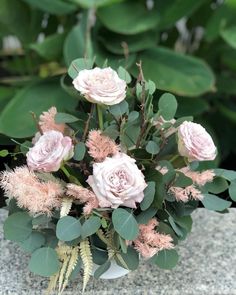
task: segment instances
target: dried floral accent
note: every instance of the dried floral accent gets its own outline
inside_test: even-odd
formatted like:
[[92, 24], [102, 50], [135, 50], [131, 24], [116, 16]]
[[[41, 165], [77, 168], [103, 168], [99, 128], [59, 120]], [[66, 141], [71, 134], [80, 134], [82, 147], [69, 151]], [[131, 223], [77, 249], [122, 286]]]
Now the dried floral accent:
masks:
[[93, 266], [93, 262], [91, 250], [89, 241], [90, 240], [86, 239], [80, 242], [80, 255], [84, 266], [83, 281], [83, 289], [82, 293], [84, 293], [86, 287], [90, 277], [92, 273]]
[[147, 225], [143, 225], [143, 224], [139, 226], [139, 235], [137, 239], [134, 242], [135, 249], [145, 258], [149, 258], [156, 254], [159, 251], [165, 249], [170, 249], [174, 248], [173, 241], [170, 235], [161, 234], [157, 232], [156, 231], [155, 229], [158, 224], [157, 220], [154, 218], [149, 221]]
[[84, 207], [83, 206], [83, 211], [85, 215], [89, 215], [92, 211], [94, 209], [99, 207], [99, 204], [95, 194], [93, 192], [86, 188], [73, 184], [68, 184], [66, 194], [71, 197], [72, 197], [76, 200], [79, 200], [81, 204], [82, 203], [86, 203]]
[[54, 208], [59, 208], [61, 204], [60, 195], [61, 197], [64, 191], [62, 186], [59, 181], [56, 180], [52, 181], [52, 180], [45, 182], [39, 179], [35, 173], [31, 171], [25, 166], [16, 168], [12, 171], [5, 171], [1, 173], [0, 178], [0, 185], [3, 189], [8, 197], [12, 197], [16, 199], [19, 207], [23, 208], [28, 209], [30, 214], [33, 215], [40, 213], [44, 213], [50, 215]]
[[102, 134], [100, 130], [91, 130], [88, 135], [88, 139], [86, 143], [86, 145], [88, 148], [88, 152], [92, 158], [93, 157], [97, 162], [102, 162], [106, 157], [115, 155], [119, 152], [119, 148], [113, 140], [106, 136]]
[[202, 200], [203, 198], [203, 196], [200, 190], [199, 190], [193, 185], [192, 185], [185, 188], [177, 187], [170, 187], [169, 190], [170, 193], [173, 194], [177, 201], [187, 202], [192, 199], [195, 200]]
[[44, 133], [44, 132], [53, 130], [58, 131], [62, 133], [64, 133], [66, 126], [65, 124], [57, 124], [55, 121], [55, 117], [57, 113], [57, 111], [56, 107], [52, 106], [47, 112], [44, 112], [40, 115], [39, 120], [39, 126], [42, 132]]
[[68, 215], [71, 209], [73, 201], [71, 198], [63, 198], [61, 204], [60, 214], [60, 218], [64, 217]]
[[188, 177], [192, 179], [193, 183], [194, 183], [200, 186], [204, 186], [206, 183], [211, 182], [212, 182], [215, 176], [215, 174], [213, 170], [206, 170], [202, 172], [195, 171], [191, 171], [188, 166], [183, 168], [178, 171], [181, 171], [183, 173]]

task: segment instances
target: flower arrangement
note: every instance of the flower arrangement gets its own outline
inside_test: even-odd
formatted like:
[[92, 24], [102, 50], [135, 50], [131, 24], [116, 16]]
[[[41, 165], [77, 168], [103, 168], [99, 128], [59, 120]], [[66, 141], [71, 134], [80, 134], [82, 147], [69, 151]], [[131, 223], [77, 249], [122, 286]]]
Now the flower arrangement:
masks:
[[213, 161], [217, 155], [217, 150], [209, 133], [199, 124], [192, 122], [192, 117], [174, 119], [177, 108], [177, 102], [173, 94], [165, 93], [158, 99], [153, 99], [156, 88], [152, 81], [146, 81], [143, 75], [141, 64], [137, 64], [139, 76], [135, 82], [122, 66], [116, 71], [108, 67], [101, 69], [93, 66], [93, 61], [78, 59], [72, 62], [68, 72], [73, 80], [73, 87], [78, 91], [79, 105], [78, 114], [59, 113], [54, 106], [40, 115], [37, 123], [38, 131], [32, 141], [21, 144], [21, 151], [26, 157], [26, 163], [12, 170], [8, 169], [1, 173], [0, 184], [8, 200], [9, 215], [4, 225], [4, 232], [7, 239], [17, 242], [24, 250], [32, 254], [29, 264], [30, 271], [43, 276], [50, 277], [48, 292], [58, 288], [59, 295], [63, 292], [69, 281], [77, 277], [82, 267], [83, 273], [83, 291], [91, 275], [98, 278], [110, 270], [111, 263], [127, 270], [134, 270], [138, 268], [139, 260], [143, 259], [160, 267], [169, 269], [175, 266], [178, 260], [176, 248], [179, 240], [183, 240], [191, 230], [192, 223], [191, 214], [201, 202], [206, 209], [225, 212], [232, 202], [214, 195], [229, 188], [230, 197], [234, 198], [236, 172], [219, 169], [205, 169], [202, 161]]

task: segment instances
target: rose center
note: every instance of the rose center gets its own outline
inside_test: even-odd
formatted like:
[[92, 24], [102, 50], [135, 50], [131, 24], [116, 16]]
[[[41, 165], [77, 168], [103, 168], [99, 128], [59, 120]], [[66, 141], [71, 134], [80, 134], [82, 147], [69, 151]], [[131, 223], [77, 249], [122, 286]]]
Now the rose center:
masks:
[[123, 170], [119, 170], [114, 172], [110, 175], [109, 180], [113, 187], [114, 187], [119, 191], [124, 189], [129, 183], [129, 178], [125, 171]]

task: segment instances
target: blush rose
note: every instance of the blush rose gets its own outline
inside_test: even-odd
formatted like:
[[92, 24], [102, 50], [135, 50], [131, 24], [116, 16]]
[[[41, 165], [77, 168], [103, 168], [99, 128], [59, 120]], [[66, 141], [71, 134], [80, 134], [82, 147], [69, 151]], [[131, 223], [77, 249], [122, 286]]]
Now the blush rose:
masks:
[[80, 91], [82, 95], [84, 95], [87, 100], [93, 103], [108, 105], [114, 105], [119, 103], [125, 99], [126, 93], [126, 82], [119, 78], [118, 74], [112, 69], [110, 67], [102, 69], [97, 67], [90, 70], [82, 70], [79, 72], [77, 77], [73, 80], [73, 84], [76, 90]]
[[217, 154], [217, 150], [211, 137], [204, 127], [199, 124], [191, 122], [185, 121], [179, 126], [178, 131], [178, 149], [181, 156], [187, 157], [189, 161], [199, 161], [214, 160]]
[[63, 136], [62, 132], [52, 130], [46, 132], [38, 138], [33, 147], [29, 149], [28, 153], [26, 154], [28, 167], [32, 170], [44, 172], [51, 172], [58, 171], [63, 161], [70, 159], [73, 155], [73, 146], [71, 138], [67, 136]]
[[92, 188], [99, 202], [99, 207], [109, 207], [116, 208], [120, 206], [124, 206], [132, 208], [136, 208], [136, 202], [140, 203], [144, 197], [144, 190], [147, 185], [144, 179], [144, 176], [135, 163], [135, 160], [123, 153], [119, 153], [111, 157], [107, 157], [102, 163], [93, 163], [93, 175], [89, 176], [87, 182]]

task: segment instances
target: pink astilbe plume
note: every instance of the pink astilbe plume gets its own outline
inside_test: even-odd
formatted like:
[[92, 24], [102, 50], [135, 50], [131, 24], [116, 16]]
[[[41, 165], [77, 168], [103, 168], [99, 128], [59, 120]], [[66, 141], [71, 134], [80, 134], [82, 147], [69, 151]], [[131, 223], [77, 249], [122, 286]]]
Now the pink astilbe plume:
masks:
[[83, 211], [85, 215], [89, 215], [92, 211], [94, 209], [99, 207], [99, 204], [97, 199], [94, 193], [88, 189], [74, 184], [68, 184], [66, 194], [69, 196], [74, 198], [74, 199], [79, 201], [81, 203], [86, 205], [83, 207]]
[[0, 185], [3, 189], [8, 197], [16, 199], [18, 206], [27, 209], [31, 215], [42, 213], [49, 215], [51, 214], [54, 208], [59, 208], [61, 203], [60, 197], [64, 191], [62, 186], [59, 182], [50, 180], [46, 182], [39, 179], [35, 173], [31, 171], [25, 166], [16, 168], [12, 171], [5, 171], [1, 173], [0, 178]]
[[187, 202], [192, 199], [195, 200], [202, 200], [203, 198], [203, 196], [200, 190], [199, 190], [193, 185], [191, 185], [185, 188], [177, 187], [171, 187], [169, 188], [169, 192], [174, 196], [177, 201]]
[[188, 166], [183, 168], [179, 170], [186, 175], [186, 176], [191, 178], [193, 182], [194, 183], [200, 186], [204, 186], [206, 183], [211, 182], [212, 182], [215, 176], [215, 174], [213, 170], [208, 170], [201, 172], [195, 171], [191, 171]]
[[172, 237], [169, 235], [157, 233], [155, 229], [158, 224], [157, 220], [153, 218], [149, 221], [147, 225], [140, 225], [139, 228], [139, 234], [138, 238], [134, 241], [134, 246], [137, 251], [145, 258], [149, 258], [156, 254], [159, 251], [165, 249], [170, 249], [174, 248], [173, 241]]
[[115, 155], [119, 152], [119, 148], [113, 140], [106, 136], [101, 134], [101, 131], [97, 130], [93, 130], [89, 132], [88, 139], [86, 143], [86, 145], [88, 148], [88, 152], [92, 158], [93, 157], [97, 162], [102, 162], [106, 157]]
[[53, 130], [62, 132], [63, 134], [67, 126], [64, 124], [57, 124], [55, 121], [55, 115], [57, 114], [57, 110], [56, 107], [52, 107], [46, 112], [44, 112], [40, 115], [39, 120], [39, 125], [42, 132], [44, 133], [44, 132]]

